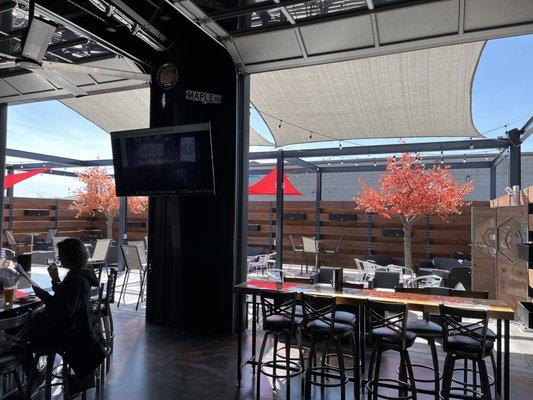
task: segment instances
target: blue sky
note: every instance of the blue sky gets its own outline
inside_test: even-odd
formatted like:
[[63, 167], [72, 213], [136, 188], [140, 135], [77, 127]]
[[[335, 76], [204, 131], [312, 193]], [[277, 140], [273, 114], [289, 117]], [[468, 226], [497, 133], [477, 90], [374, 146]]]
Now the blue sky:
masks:
[[[493, 129], [507, 124], [509, 129], [522, 126], [529, 115], [533, 114], [533, 79], [531, 72], [533, 61], [533, 35], [523, 36], [489, 41], [482, 55], [475, 78], [473, 88], [473, 115], [474, 123], [479, 132], [486, 133], [487, 137], [497, 137], [504, 134], [505, 128]], [[9, 107], [7, 147], [17, 149], [81, 159], [111, 158], [110, 140], [107, 133], [57, 101], [51, 101]], [[15, 195], [31, 197], [66, 197], [79, 187], [76, 179], [46, 175], [40, 175], [15, 186]], [[251, 124], [262, 135], [272, 141], [270, 133], [256, 113], [252, 111]], [[533, 151], [533, 138], [524, 144], [524, 151]], [[385, 142], [376, 140], [358, 141], [367, 144]], [[316, 143], [312, 147], [331, 146], [331, 143]], [[427, 141], [431, 139], [423, 138], [407, 141]], [[253, 151], [266, 148], [252, 148]], [[15, 160], [8, 157], [8, 162]]]

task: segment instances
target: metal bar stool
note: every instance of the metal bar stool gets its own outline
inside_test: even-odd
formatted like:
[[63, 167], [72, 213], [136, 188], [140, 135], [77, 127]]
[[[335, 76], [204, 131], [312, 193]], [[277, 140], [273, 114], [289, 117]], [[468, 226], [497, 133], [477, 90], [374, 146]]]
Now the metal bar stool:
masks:
[[[258, 361], [256, 393], [256, 398], [260, 399], [260, 394], [261, 374], [271, 377], [274, 381], [278, 378], [286, 378], [286, 398], [290, 400], [290, 388], [291, 378], [301, 374], [303, 371], [303, 355], [300, 349], [300, 358], [301, 364], [294, 361], [290, 358], [291, 338], [299, 328], [302, 323], [302, 318], [295, 316], [296, 298], [296, 293], [288, 293], [264, 290], [261, 293], [261, 303], [263, 322], [264, 335]], [[273, 360], [265, 362], [263, 361], [267, 340], [269, 336], [273, 336], [274, 340], [273, 351]], [[283, 361], [277, 361], [277, 348], [280, 337], [285, 338], [285, 349], [286, 353]], [[284, 369], [284, 374], [278, 375], [278, 369]], [[268, 372], [267, 369], [272, 369], [272, 373]]]
[[[350, 338], [353, 359], [357, 361], [357, 347], [353, 333], [353, 325], [336, 321], [336, 298], [301, 294], [304, 317], [304, 331], [311, 339], [310, 352], [308, 360], [308, 365], [305, 371], [305, 400], [311, 399], [311, 385], [319, 386], [323, 394], [326, 387], [341, 387], [341, 400], [346, 399], [346, 385], [348, 381], [344, 361], [344, 355], [342, 349], [342, 339]], [[338, 367], [334, 367], [325, 363], [330, 343], [335, 344], [338, 361]], [[322, 343], [324, 348], [319, 366], [316, 361], [317, 345]], [[359, 399], [358, 385], [354, 384], [354, 398]], [[358, 368], [355, 369], [354, 381], [359, 382]], [[339, 381], [333, 383], [325, 382], [325, 379]], [[319, 382], [316, 378], [320, 378]]]
[[[430, 313], [424, 313], [423, 319], [413, 318], [408, 318], [406, 327], [408, 331], [415, 333], [417, 337], [425, 340], [430, 348], [432, 359], [432, 366], [420, 364], [410, 364], [415, 368], [421, 368], [433, 371], [433, 379], [414, 378], [415, 382], [426, 383], [433, 383], [434, 387], [433, 390], [417, 388], [418, 393], [432, 394], [438, 400], [440, 395], [440, 379], [439, 364], [435, 341], [442, 338], [443, 334], [442, 326], [438, 323], [430, 319]], [[450, 289], [442, 288], [433, 288], [428, 287], [424, 288], [396, 288], [397, 292], [419, 294], [450, 295]]]
[[[385, 399], [416, 400], [417, 396], [415, 380], [408, 350], [415, 342], [416, 334], [407, 330], [407, 308], [405, 304], [367, 301], [367, 315], [370, 332], [370, 342], [372, 346], [372, 352], [370, 361], [368, 381], [365, 386], [368, 394], [368, 399]], [[400, 373], [399, 380], [380, 378], [380, 371], [382, 355], [387, 350], [397, 351], [400, 355]], [[391, 397], [379, 393], [379, 388], [398, 389], [398, 397]]]
[[[441, 398], [445, 400], [453, 398], [465, 398], [466, 394], [486, 400], [492, 400], [491, 386], [486, 366], [485, 358], [490, 357], [495, 343], [487, 338], [488, 317], [486, 311], [478, 310], [467, 310], [441, 305], [440, 314], [443, 325], [443, 349], [447, 354], [443, 374]], [[453, 378], [455, 367], [455, 362], [460, 359], [472, 361], [479, 368], [480, 385], [475, 384], [469, 385], [465, 382], [459, 387], [451, 387], [452, 383], [458, 383]], [[464, 322], [462, 318], [468, 318], [469, 322]], [[481, 392], [476, 389], [480, 388]]]

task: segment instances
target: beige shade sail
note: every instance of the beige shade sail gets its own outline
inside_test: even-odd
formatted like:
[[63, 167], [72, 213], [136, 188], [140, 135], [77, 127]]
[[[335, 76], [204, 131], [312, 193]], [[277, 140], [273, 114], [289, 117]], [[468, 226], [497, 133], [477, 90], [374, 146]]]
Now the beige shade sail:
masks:
[[334, 140], [413, 137], [437, 137], [452, 136], [475, 137], [481, 136], [473, 125], [471, 113], [472, 82], [485, 41], [421, 50], [357, 60], [311, 66], [255, 74], [251, 76], [251, 102], [261, 114], [271, 131], [277, 146], [299, 143]]
[[250, 136], [249, 140], [251, 146], [274, 146], [274, 144], [269, 141], [262, 136], [258, 133], [251, 127], [250, 128]]
[[61, 100], [60, 101], [107, 132], [145, 128], [149, 127], [150, 91], [149, 87], [140, 89], [129, 90]]

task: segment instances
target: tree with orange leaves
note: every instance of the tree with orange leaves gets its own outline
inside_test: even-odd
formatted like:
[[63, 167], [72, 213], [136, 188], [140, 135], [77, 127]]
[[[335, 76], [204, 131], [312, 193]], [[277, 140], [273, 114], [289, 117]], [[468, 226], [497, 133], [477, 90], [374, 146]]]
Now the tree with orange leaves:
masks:
[[454, 178], [447, 167], [436, 166], [426, 169], [418, 156], [405, 153], [399, 159], [389, 158], [387, 165], [387, 172], [381, 174], [379, 181], [379, 189], [369, 187], [364, 181], [360, 180], [362, 192], [354, 198], [356, 208], [368, 213], [376, 213], [386, 218], [399, 216], [404, 228], [404, 255], [406, 267], [412, 268], [411, 236], [414, 223], [418, 216], [433, 215], [441, 216], [445, 220], [448, 215], [460, 213], [460, 207], [464, 204], [463, 199], [473, 188], [472, 182], [462, 185]]
[[[106, 173], [105, 168], [99, 167], [89, 167], [78, 174], [78, 179], [85, 184], [85, 187], [74, 192], [74, 201], [70, 208], [77, 211], [77, 216], [87, 213], [93, 213], [95, 210], [100, 212], [106, 217], [107, 237], [112, 238], [113, 219], [118, 215], [119, 209], [119, 200], [116, 195], [115, 188], [114, 179]], [[147, 207], [147, 197], [132, 197], [128, 199], [128, 210], [135, 215], [144, 212]]]

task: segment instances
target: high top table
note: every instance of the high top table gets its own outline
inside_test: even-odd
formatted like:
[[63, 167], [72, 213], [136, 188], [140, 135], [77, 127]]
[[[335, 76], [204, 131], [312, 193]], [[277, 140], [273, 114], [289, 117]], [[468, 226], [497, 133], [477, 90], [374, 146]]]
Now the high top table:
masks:
[[[472, 310], [484, 310], [488, 312], [488, 318], [497, 320], [497, 347], [496, 362], [497, 374], [495, 378], [496, 392], [501, 399], [510, 400], [510, 321], [514, 319], [514, 311], [506, 302], [499, 300], [489, 300], [455, 297], [392, 292], [377, 290], [343, 288], [343, 291], [334, 292], [330, 284], [311, 285], [296, 283], [284, 283], [281, 291], [286, 292], [292, 292], [319, 295], [336, 296], [338, 304], [349, 304], [357, 306], [363, 306], [367, 300], [393, 302], [406, 304], [409, 310], [426, 312], [436, 314], [440, 313], [440, 304]], [[237, 297], [237, 321], [238, 343], [237, 386], [242, 386], [242, 367], [246, 364], [251, 364], [255, 371], [257, 364], [256, 356], [257, 314], [257, 298], [263, 290], [275, 290], [275, 282], [251, 280], [234, 286], [234, 292]], [[243, 310], [243, 299], [244, 295], [252, 295], [252, 348], [251, 357], [243, 363], [242, 350]], [[357, 331], [362, 332], [361, 322], [363, 313], [359, 314]], [[360, 383], [355, 381], [356, 386], [360, 388]], [[502, 367], [502, 347], [503, 349], [503, 370]], [[503, 395], [502, 392], [502, 374], [503, 376]], [[502, 335], [502, 320], [504, 326]], [[359, 340], [361, 336], [356, 336]]]

